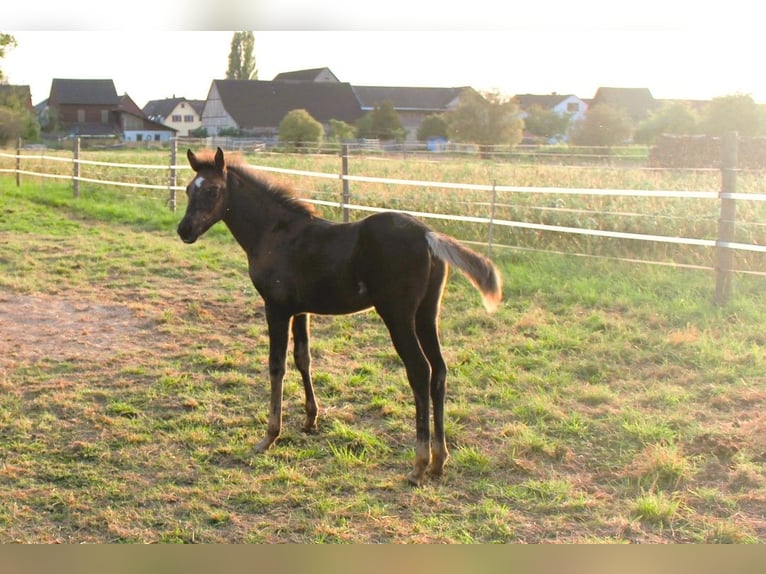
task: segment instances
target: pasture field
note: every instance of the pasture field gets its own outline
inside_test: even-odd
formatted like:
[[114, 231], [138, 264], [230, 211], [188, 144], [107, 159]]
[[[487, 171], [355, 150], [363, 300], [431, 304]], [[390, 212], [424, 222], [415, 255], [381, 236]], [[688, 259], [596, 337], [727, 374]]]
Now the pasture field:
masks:
[[[712, 240], [718, 238], [719, 201], [704, 199], [498, 191], [494, 200], [490, 191], [352, 181], [349, 186], [352, 204], [487, 218], [593, 230]], [[720, 192], [721, 172], [716, 168], [688, 170], [649, 169], [638, 166], [572, 166], [510, 163], [451, 156], [353, 155], [349, 157], [349, 175], [391, 179], [523, 187], [629, 190]], [[520, 248], [711, 267], [715, 256], [712, 248], [660, 242], [598, 237], [495, 225], [490, 232], [487, 225], [440, 219], [429, 219], [430, 224], [463, 240], [487, 244], [490, 234], [494, 245]], [[263, 153], [244, 153], [245, 160], [254, 165], [336, 174], [341, 173], [341, 159], [334, 155]], [[766, 202], [738, 200], [735, 242], [766, 245]], [[167, 186], [169, 171], [83, 164], [81, 176], [92, 179]], [[171, 157], [167, 149], [82, 151], [82, 160], [123, 164], [168, 165]], [[312, 178], [301, 175], [276, 174], [277, 178], [295, 185], [301, 197], [338, 203], [343, 195], [340, 179]], [[52, 157], [71, 158], [71, 151], [47, 151], [48, 158], [24, 160], [23, 169], [71, 175], [72, 163], [53, 161]], [[738, 193], [766, 193], [763, 170], [741, 170], [736, 177]], [[736, 251], [733, 265], [736, 270], [759, 271], [766, 269], [766, 254], [750, 251]], [[180, 146], [178, 182], [185, 185], [190, 174], [184, 154], [186, 147]], [[325, 206], [322, 212], [333, 219], [341, 219], [340, 210]], [[84, 182], [82, 188], [97, 193], [102, 185]], [[0, 167], [13, 168], [14, 159], [0, 157]], [[351, 218], [365, 216], [365, 212], [351, 211]], [[22, 176], [23, 181], [35, 182], [34, 176]], [[135, 195], [129, 186], [122, 189], [128, 195]], [[52, 181], [36, 179], [43, 187]]]
[[442, 340], [449, 369], [445, 418], [451, 456], [443, 479], [413, 489], [404, 480], [414, 457], [414, 407], [405, 375], [381, 321], [373, 314], [314, 318], [313, 365], [320, 408], [319, 434], [304, 435], [301, 379], [293, 368], [286, 377], [283, 437], [265, 456], [251, 451], [265, 430], [268, 399], [267, 341], [262, 302], [248, 281], [245, 257], [223, 226], [216, 226], [194, 246], [183, 245], [174, 233], [178, 219], [155, 196], [87, 187], [76, 201], [67, 184], [27, 182], [18, 191], [12, 178], [3, 177], [0, 185], [0, 542], [196, 542], [407, 543], [766, 542], [766, 333], [766, 295], [761, 277], [736, 276], [734, 297], [726, 307], [713, 307], [711, 272], [506, 250], [494, 257], [504, 276], [505, 300], [497, 314], [487, 315], [472, 287], [453, 272], [442, 312]]

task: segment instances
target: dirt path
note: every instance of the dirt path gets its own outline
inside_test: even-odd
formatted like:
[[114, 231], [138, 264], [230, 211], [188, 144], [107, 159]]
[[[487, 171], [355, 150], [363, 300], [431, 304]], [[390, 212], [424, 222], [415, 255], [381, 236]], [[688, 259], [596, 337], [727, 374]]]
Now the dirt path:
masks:
[[105, 359], [117, 353], [136, 348], [140, 344], [144, 347], [152, 336], [153, 321], [138, 317], [128, 307], [111, 304], [101, 304], [94, 301], [46, 295], [22, 295], [0, 291], [0, 367], [9, 368], [19, 363], [34, 362], [42, 360]]

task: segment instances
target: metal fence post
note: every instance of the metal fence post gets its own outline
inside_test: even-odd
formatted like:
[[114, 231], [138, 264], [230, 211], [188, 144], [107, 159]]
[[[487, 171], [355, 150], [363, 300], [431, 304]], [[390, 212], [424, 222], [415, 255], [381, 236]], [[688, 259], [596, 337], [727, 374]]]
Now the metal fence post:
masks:
[[349, 182], [346, 178], [349, 174], [348, 164], [349, 156], [348, 158], [349, 148], [348, 144], [343, 144], [342, 147], [342, 193], [342, 202], [343, 222], [349, 222], [349, 213], [348, 204], [350, 200], [350, 189]]
[[725, 195], [736, 193], [738, 154], [738, 132], [727, 132], [722, 139], [722, 180], [721, 191], [719, 195], [721, 201], [715, 264], [716, 278], [716, 285], [714, 299], [715, 305], [725, 305], [731, 296], [732, 286], [733, 250], [725, 244], [735, 240], [736, 200]]

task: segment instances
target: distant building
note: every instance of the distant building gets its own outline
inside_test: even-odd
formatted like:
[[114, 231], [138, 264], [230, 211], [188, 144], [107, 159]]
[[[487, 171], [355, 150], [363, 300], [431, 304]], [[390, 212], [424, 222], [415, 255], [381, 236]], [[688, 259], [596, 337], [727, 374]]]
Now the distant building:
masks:
[[294, 71], [281, 73], [274, 77], [274, 81], [299, 81], [340, 83], [339, 79], [331, 72], [329, 68], [325, 67], [323, 68], [318, 68]]
[[218, 135], [223, 130], [230, 129], [239, 130], [242, 134], [258, 137], [275, 137], [278, 133], [278, 126], [287, 113], [296, 109], [304, 109], [327, 129], [330, 119], [353, 123], [362, 116], [362, 111], [350, 85], [346, 83], [302, 81], [214, 80], [211, 85], [202, 115], [202, 127], [206, 129], [209, 135]]
[[176, 130], [161, 123], [148, 118], [144, 113], [126, 93], [121, 97], [119, 106], [116, 115], [117, 121], [120, 128], [123, 141], [130, 142], [169, 142], [176, 134]]
[[458, 105], [460, 96], [469, 87], [393, 87], [371, 86], [353, 86], [353, 90], [364, 113], [370, 112], [384, 103], [389, 102], [398, 114], [407, 134], [407, 140], [415, 141], [417, 137], [417, 132], [425, 117], [432, 114], [443, 113], [452, 109]]
[[175, 130], [149, 119], [128, 95], [118, 96], [112, 79], [63, 79], [57, 78], [52, 81], [50, 95], [45, 106], [39, 105], [40, 113], [46, 114], [53, 130], [67, 136], [82, 137], [116, 138], [126, 141], [138, 142], [155, 141], [167, 141], [175, 135]]
[[599, 87], [592, 101], [591, 106], [594, 107], [600, 104], [609, 104], [614, 107], [623, 109], [633, 121], [637, 121], [646, 118], [650, 113], [658, 108], [660, 104], [653, 96], [648, 88], [631, 88]]
[[588, 108], [588, 104], [577, 96], [570, 94], [565, 95], [553, 93], [540, 95], [534, 94], [519, 94], [514, 97], [523, 115], [532, 107], [537, 106], [545, 110], [549, 110], [554, 112], [561, 116], [568, 114], [573, 122], [584, 119], [586, 113]]
[[160, 123], [177, 131], [178, 136], [188, 136], [192, 131], [202, 127], [202, 113], [205, 104], [205, 100], [188, 100], [182, 96], [150, 101], [144, 106], [142, 111], [151, 120]]

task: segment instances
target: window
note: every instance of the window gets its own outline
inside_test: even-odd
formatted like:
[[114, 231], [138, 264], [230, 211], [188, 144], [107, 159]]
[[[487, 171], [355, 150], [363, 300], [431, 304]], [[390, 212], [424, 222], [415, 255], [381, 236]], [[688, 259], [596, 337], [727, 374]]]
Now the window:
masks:
[[567, 112], [574, 113], [578, 112], [579, 110], [579, 104], [575, 102], [571, 102], [567, 104]]
[[154, 141], [159, 142], [161, 138], [159, 134], [155, 134], [154, 137]]
[[136, 136], [136, 141], [139, 142], [143, 141], [143, 134], [139, 133]]
[[102, 110], [101, 113], [101, 123], [105, 123], [103, 124], [109, 123], [109, 111], [107, 110]]
[[194, 116], [192, 115], [184, 115], [183, 121], [186, 123], [189, 123], [194, 122]]
[[180, 123], [182, 120], [182, 116], [179, 114], [173, 114], [170, 121]]
[[80, 123], [84, 123], [85, 121], [85, 110], [83, 109], [78, 109], [77, 112], [77, 122]]

